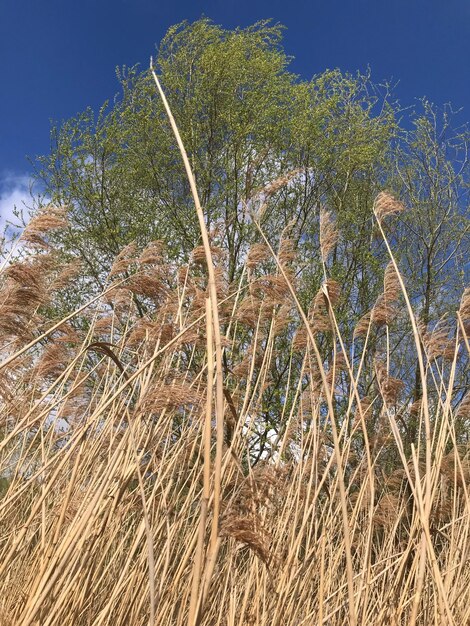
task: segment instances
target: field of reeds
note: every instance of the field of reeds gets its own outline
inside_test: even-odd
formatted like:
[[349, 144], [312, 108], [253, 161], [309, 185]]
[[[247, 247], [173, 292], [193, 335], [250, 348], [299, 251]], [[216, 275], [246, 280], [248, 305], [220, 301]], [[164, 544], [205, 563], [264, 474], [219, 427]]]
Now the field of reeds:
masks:
[[[64, 226], [64, 212], [51, 206], [34, 217], [21, 238], [25, 259], [6, 262], [1, 275], [0, 460], [0, 625], [216, 625], [469, 624], [470, 447], [462, 443], [462, 431], [470, 418], [470, 394], [455, 397], [454, 381], [461, 357], [469, 352], [470, 292], [466, 290], [451, 326], [431, 331], [418, 325], [391, 249], [382, 294], [373, 309], [345, 336], [334, 313], [342, 288], [328, 276], [308, 307], [296, 295], [296, 253], [287, 237], [274, 251], [260, 232], [260, 242], [251, 247], [237, 283], [226, 281], [224, 251], [213, 245], [194, 191], [204, 241], [186, 265], [169, 261], [162, 243], [126, 247], [115, 261], [105, 289], [68, 316], [54, 320], [54, 307], [81, 277], [82, 267], [58, 265], [46, 239], [50, 230]], [[414, 382], [394, 378], [386, 342], [388, 323], [401, 309], [406, 316], [420, 379], [420, 400], [405, 403], [400, 391]], [[374, 205], [376, 224], [385, 239], [382, 223], [404, 208], [389, 194], [381, 193]], [[326, 260], [336, 239], [335, 227], [327, 211], [322, 212], [320, 253]], [[279, 350], [287, 363], [287, 375], [276, 378]], [[138, 309], [139, 297], [152, 303], [151, 316]], [[359, 384], [365, 377], [371, 381], [367, 397]], [[386, 341], [377, 347], [376, 328], [381, 328]], [[406, 437], [411, 423], [417, 436], [411, 443]], [[263, 190], [266, 196], [287, 178]]]

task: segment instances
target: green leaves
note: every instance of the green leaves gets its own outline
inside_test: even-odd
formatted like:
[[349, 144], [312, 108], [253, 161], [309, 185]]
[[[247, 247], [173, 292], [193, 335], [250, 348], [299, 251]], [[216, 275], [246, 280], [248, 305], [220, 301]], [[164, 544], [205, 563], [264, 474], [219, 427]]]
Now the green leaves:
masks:
[[[331, 69], [304, 82], [288, 70], [290, 60], [282, 46], [283, 27], [266, 20], [244, 29], [226, 30], [205, 18], [193, 23], [184, 22], [170, 28], [157, 49], [156, 66], [191, 160], [209, 229], [217, 232], [217, 243], [227, 251], [229, 281], [239, 275], [249, 247], [259, 237], [250, 220], [250, 209], [263, 187], [295, 170], [302, 172], [265, 201], [262, 226], [275, 248], [286, 226], [307, 266], [301, 284], [306, 293], [316, 289], [323, 272], [319, 252], [319, 212], [322, 205], [333, 212], [341, 235], [328, 263], [329, 273], [346, 284], [345, 312], [350, 303], [359, 316], [373, 305], [386, 261], [382, 240], [375, 236], [371, 210], [373, 199], [379, 190], [390, 187], [414, 211], [405, 217], [406, 229], [436, 226], [440, 217], [448, 242], [462, 227], [463, 212], [449, 209], [465, 185], [464, 171], [455, 177], [450, 162], [465, 143], [462, 132], [454, 133], [445, 150], [432, 107], [424, 102], [424, 114], [415, 118], [415, 131], [404, 133], [396, 120], [398, 107], [391, 99], [388, 87], [372, 85], [369, 74], [347, 74]], [[38, 173], [54, 201], [70, 206], [71, 229], [57, 236], [57, 245], [65, 252], [82, 258], [96, 280], [101, 280], [109, 270], [115, 255], [133, 239], [141, 246], [154, 239], [164, 240], [173, 259], [187, 259], [199, 240], [199, 230], [180, 156], [161, 104], [147, 71], [137, 67], [117, 69], [121, 93], [94, 114], [90, 109], [52, 129], [52, 153], [38, 160]], [[442, 245], [438, 255], [434, 247], [431, 259], [439, 259], [438, 273], [446, 271], [444, 252], [450, 248]], [[399, 235], [403, 260], [412, 234]], [[446, 114], [445, 128], [450, 131], [450, 116]]]

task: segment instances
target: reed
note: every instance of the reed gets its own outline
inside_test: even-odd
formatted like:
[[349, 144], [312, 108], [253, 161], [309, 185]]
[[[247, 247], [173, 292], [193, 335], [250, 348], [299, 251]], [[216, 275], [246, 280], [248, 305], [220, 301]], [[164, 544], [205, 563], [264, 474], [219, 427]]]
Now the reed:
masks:
[[[1, 357], [0, 370], [0, 625], [172, 624], [176, 625], [451, 624], [470, 624], [470, 569], [467, 556], [470, 527], [470, 452], [465, 434], [469, 415], [469, 396], [454, 385], [457, 370], [468, 357], [469, 298], [466, 290], [457, 316], [432, 329], [419, 325], [382, 225], [405, 207], [388, 194], [380, 194], [375, 205], [376, 221], [391, 255], [384, 273], [384, 292], [370, 312], [357, 323], [340, 324], [335, 311], [343, 290], [328, 274], [328, 258], [340, 236], [330, 214], [322, 209], [320, 227], [324, 282], [305, 311], [296, 289], [297, 258], [291, 241], [285, 238], [276, 252], [258, 224], [261, 240], [250, 249], [237, 283], [229, 283], [224, 258], [210, 238], [192, 179], [204, 247], [195, 251], [188, 266], [179, 267], [167, 258], [163, 244], [155, 242], [142, 251], [133, 243], [116, 258], [105, 291], [65, 318], [52, 321], [43, 315], [77, 272], [63, 273], [46, 241], [48, 229], [63, 227], [66, 213], [54, 207], [38, 216], [23, 239], [30, 252], [26, 259], [7, 265], [0, 278]], [[370, 341], [372, 333], [388, 338], [388, 329], [402, 301], [421, 378], [421, 397], [412, 403], [405, 393], [414, 381], [394, 377], [389, 341]], [[275, 359], [281, 349], [287, 364], [285, 376], [279, 376]], [[416, 423], [417, 440], [408, 441], [408, 423]], [[146, 299], [148, 313], [141, 314], [136, 296]], [[263, 191], [267, 203], [272, 185]]]

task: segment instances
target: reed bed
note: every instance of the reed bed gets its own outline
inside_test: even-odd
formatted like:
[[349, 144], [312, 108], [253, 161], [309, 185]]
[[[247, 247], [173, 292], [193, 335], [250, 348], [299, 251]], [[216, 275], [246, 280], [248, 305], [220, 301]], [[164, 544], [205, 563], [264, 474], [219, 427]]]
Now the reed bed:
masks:
[[[332, 215], [322, 211], [320, 232], [324, 279], [311, 303], [300, 302], [295, 249], [286, 237], [275, 250], [260, 232], [235, 283], [228, 283], [225, 254], [206, 227], [196, 198], [204, 241], [185, 266], [169, 261], [161, 241], [141, 249], [135, 243], [121, 252], [108, 277], [106, 290], [66, 317], [53, 320], [54, 308], [84, 269], [59, 265], [46, 237], [52, 228], [64, 227], [65, 214], [55, 207], [43, 212], [26, 229], [22, 241], [29, 254], [5, 267], [1, 276], [0, 453], [0, 624], [60, 626], [147, 624], [171, 625], [454, 624], [470, 624], [469, 513], [470, 452], [465, 433], [470, 413], [470, 397], [453, 385], [467, 360], [469, 351], [470, 293], [466, 291], [454, 320], [431, 330], [417, 323], [391, 249], [382, 294], [371, 311], [359, 320], [339, 323], [336, 312], [342, 289], [328, 275], [328, 259], [337, 236]], [[400, 312], [409, 329], [409, 342], [420, 372], [420, 397], [412, 402], [406, 392], [415, 382], [395, 377], [388, 327]], [[404, 208], [386, 192], [379, 195], [374, 205], [375, 223], [385, 239], [384, 223]], [[417, 438], [408, 440], [410, 423]]]

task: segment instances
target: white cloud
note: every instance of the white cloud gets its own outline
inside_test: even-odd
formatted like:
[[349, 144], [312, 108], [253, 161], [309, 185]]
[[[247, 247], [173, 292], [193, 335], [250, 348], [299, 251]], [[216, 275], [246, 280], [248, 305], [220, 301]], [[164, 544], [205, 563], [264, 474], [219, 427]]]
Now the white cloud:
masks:
[[4, 229], [7, 221], [12, 220], [18, 222], [14, 216], [13, 211], [15, 207], [20, 210], [24, 210], [26, 218], [27, 216], [27, 208], [32, 206], [33, 203], [30, 191], [30, 180], [28, 176], [6, 172], [0, 175], [0, 235]]

